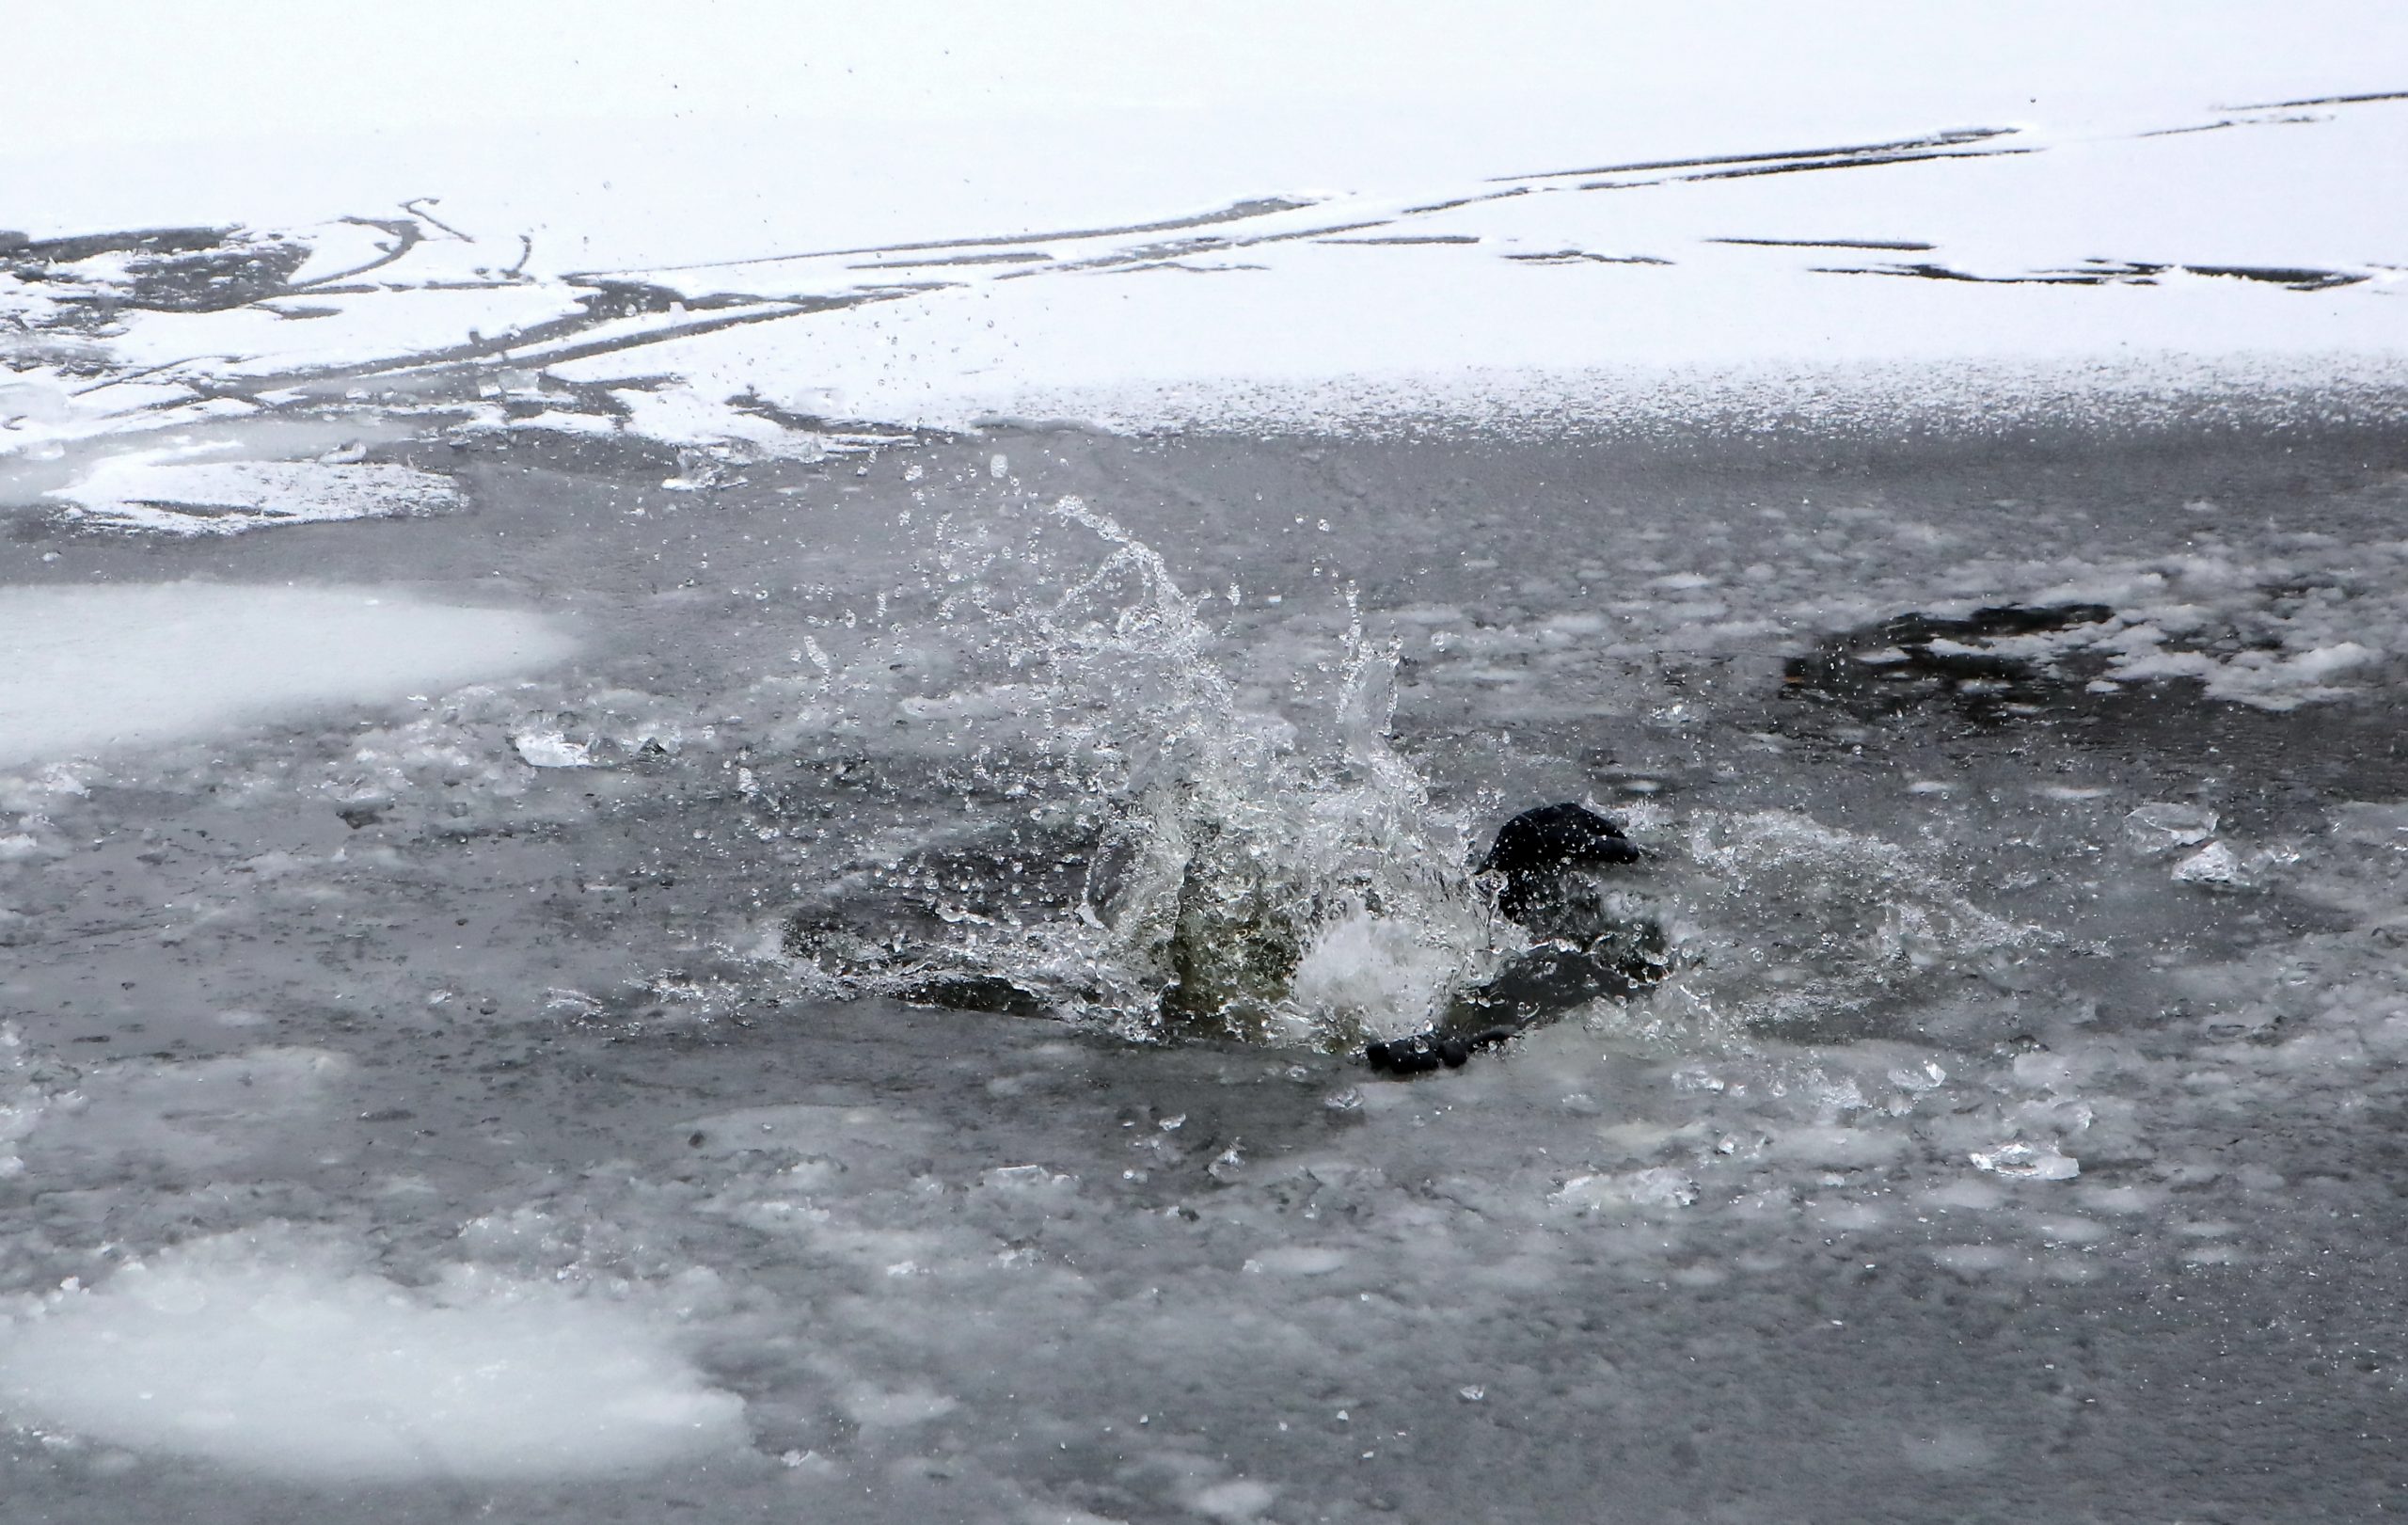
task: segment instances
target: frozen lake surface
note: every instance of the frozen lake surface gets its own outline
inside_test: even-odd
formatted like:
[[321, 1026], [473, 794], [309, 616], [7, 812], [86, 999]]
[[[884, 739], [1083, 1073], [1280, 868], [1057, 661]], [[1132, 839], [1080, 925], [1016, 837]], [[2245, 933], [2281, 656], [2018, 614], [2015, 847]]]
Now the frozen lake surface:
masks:
[[[2366, 1517], [2398, 1496], [2399, 1195], [2408, 828], [2397, 737], [2402, 439], [2391, 426], [2240, 425], [2092, 422], [2015, 437], [1162, 437], [994, 431], [686, 483], [673, 452], [556, 438], [389, 447], [394, 463], [451, 480], [461, 510], [224, 538], [124, 540], [28, 525], [6, 551], [17, 600], [116, 594], [127, 640], [232, 588], [381, 587], [384, 605], [576, 631], [466, 684], [439, 664], [408, 695], [266, 694], [276, 716], [9, 772], [6, 1337], [11, 1508], [29, 1519], [344, 1517], [658, 1517], [688, 1501], [716, 1517], [1503, 1518]], [[992, 667], [1011, 610], [1107, 561], [1113, 546], [1053, 508], [1068, 493], [1113, 511], [1194, 592], [1237, 714], [1325, 728], [1344, 677], [1350, 581], [1370, 643], [1399, 643], [1393, 745], [1468, 845], [1530, 802], [1590, 797], [1641, 840], [1682, 960], [1653, 993], [1592, 1006], [1461, 1071], [1396, 1083], [1313, 1045], [1134, 1042], [1097, 1027], [854, 996], [780, 951], [788, 909], [847, 883], [868, 904], [971, 898], [976, 885], [891, 873], [1064, 802], [1087, 774], [1043, 755]], [[2095, 608], [2041, 632], [1977, 634], [1977, 607]], [[960, 600], [971, 527], [1027, 550]], [[1154, 714], [1144, 673], [1085, 697]], [[234, 625], [227, 666], [279, 665]]]

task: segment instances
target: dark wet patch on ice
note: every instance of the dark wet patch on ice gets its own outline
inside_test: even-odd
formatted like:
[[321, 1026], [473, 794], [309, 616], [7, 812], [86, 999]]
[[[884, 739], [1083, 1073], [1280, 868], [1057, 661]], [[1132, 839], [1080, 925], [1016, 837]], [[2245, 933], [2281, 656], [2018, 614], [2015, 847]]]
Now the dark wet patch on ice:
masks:
[[2370, 278], [2368, 274], [2299, 267], [2184, 264], [2180, 268], [2191, 274], [2245, 279], [2281, 285], [2293, 291], [2315, 291], [2359, 283]]
[[161, 255], [195, 252], [215, 248], [237, 230], [231, 227], [190, 227], [112, 231], [33, 241], [21, 232], [0, 232], [0, 255], [52, 263], [73, 263], [104, 253], [129, 253]]
[[1755, 246], [1857, 249], [1878, 251], [1919, 252], [1934, 250], [1938, 246], [1925, 242], [1906, 240], [1819, 239], [1727, 236], [1705, 239], [1706, 243]]
[[[33, 317], [30, 326], [88, 329], [105, 326], [120, 310], [206, 313], [243, 306], [289, 290], [292, 277], [309, 258], [308, 246], [294, 240], [249, 234], [238, 229], [181, 228], [116, 232], [20, 243], [0, 251], [8, 275], [29, 285], [78, 288], [61, 291], [48, 314]], [[125, 257], [120, 268], [87, 271], [75, 267], [111, 254]]]
[[1334, 237], [1316, 239], [1317, 243], [1331, 245], [1374, 246], [1473, 245], [1481, 242], [1481, 236], [1473, 234], [1430, 234], [1424, 235], [1399, 234], [1386, 236]]
[[[2103, 605], [1992, 606], [1955, 619], [1915, 612], [1829, 637], [1783, 663], [1782, 699], [1844, 714], [1853, 723], [1885, 723], [1891, 731], [1920, 717], [1936, 717], [1977, 736], [2034, 725], [2083, 751], [2131, 758], [2144, 766], [2168, 789], [2195, 786], [2260, 825], [2316, 830], [2322, 802], [2335, 799], [2387, 799], [2408, 794], [2408, 751], [2391, 707], [2375, 694], [2274, 708], [2218, 695], [2190, 675], [2136, 681], [2109, 677], [2113, 654], [2089, 637], [2110, 635], [2128, 616]], [[2208, 644], [2210, 654], [2229, 650], [2236, 638], [2228, 634]], [[1776, 728], [1798, 735], [1802, 712]], [[1860, 745], [1868, 733], [1848, 732]]]
[[620, 278], [577, 278], [571, 283], [587, 289], [590, 294], [578, 299], [592, 318], [603, 321], [680, 311], [713, 310], [755, 304], [757, 298], [734, 294], [689, 294], [654, 283]]
[[1567, 248], [1554, 251], [1507, 254], [1502, 257], [1513, 262], [1536, 264], [1563, 264], [1592, 263], [1669, 266], [1674, 262], [1658, 257], [1642, 255], [1608, 255], [1576, 249]]
[[2006, 274], [1982, 274], [1927, 261], [1860, 266], [1813, 266], [1814, 273], [1887, 276], [1956, 282], [2012, 285], [2153, 285], [2167, 272], [2253, 280], [2301, 292], [2323, 291], [2369, 280], [2369, 274], [2300, 266], [2211, 265], [2092, 259], [2071, 267]]
[[2067, 672], [2054, 665], [1989, 649], [2000, 639], [2052, 633], [2112, 620], [2115, 612], [2101, 604], [1993, 606], [1956, 619], [1914, 612], [1824, 640], [1812, 653], [1789, 659], [1783, 668], [1784, 691], [1791, 696], [1831, 702], [1865, 719], [1893, 714], [1934, 701], [1948, 702], [1968, 719], [1987, 723], [2004, 719], [2020, 706], [2027, 709], [2091, 674]]

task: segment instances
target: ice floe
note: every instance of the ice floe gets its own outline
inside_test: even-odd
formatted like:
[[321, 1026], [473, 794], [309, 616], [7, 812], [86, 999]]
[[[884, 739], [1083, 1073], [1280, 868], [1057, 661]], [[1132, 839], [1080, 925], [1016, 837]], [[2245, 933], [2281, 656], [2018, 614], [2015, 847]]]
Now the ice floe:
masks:
[[402, 465], [247, 460], [178, 461], [125, 455], [103, 458], [71, 485], [53, 489], [45, 496], [71, 504], [71, 517], [92, 526], [185, 534], [222, 534], [281, 524], [425, 514], [458, 507], [460, 496], [449, 479]]
[[672, 1320], [641, 1305], [552, 1281], [525, 1281], [462, 1263], [430, 1285], [408, 1288], [379, 1275], [364, 1256], [326, 1235], [272, 1223], [245, 1232], [198, 1240], [120, 1266], [97, 1287], [68, 1286], [40, 1298], [20, 1298], [0, 1332], [0, 1403], [21, 1422], [35, 1420], [119, 1445], [193, 1457], [276, 1477], [349, 1481], [576, 1477], [631, 1472], [742, 1443], [742, 1400], [708, 1386], [680, 1352]]
[[337, 705], [372, 706], [391, 703], [417, 690], [542, 668], [575, 650], [571, 637], [553, 620], [522, 612], [435, 604], [404, 590], [263, 586], [187, 582], [86, 587], [22, 586], [0, 590], [0, 644], [13, 655], [0, 676], [0, 766], [17, 766], [210, 735]]

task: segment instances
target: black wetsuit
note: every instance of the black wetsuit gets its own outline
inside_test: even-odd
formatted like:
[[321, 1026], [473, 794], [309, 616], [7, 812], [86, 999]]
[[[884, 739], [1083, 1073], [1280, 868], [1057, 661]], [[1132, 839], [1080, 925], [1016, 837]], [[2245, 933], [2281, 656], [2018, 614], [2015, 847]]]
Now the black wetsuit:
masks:
[[1504, 877], [1497, 900], [1499, 912], [1542, 940], [1489, 981], [1456, 995], [1437, 1024], [1421, 1034], [1368, 1045], [1365, 1059], [1377, 1072], [1408, 1075], [1460, 1066], [1478, 1049], [1492, 1046], [1594, 998], [1630, 996], [1660, 978], [1667, 965], [1665, 938], [1655, 922], [1613, 915], [1599, 904], [1587, 870], [1639, 862], [1643, 856], [1613, 822], [1576, 803], [1558, 803], [1525, 812], [1506, 823], [1479, 871]]

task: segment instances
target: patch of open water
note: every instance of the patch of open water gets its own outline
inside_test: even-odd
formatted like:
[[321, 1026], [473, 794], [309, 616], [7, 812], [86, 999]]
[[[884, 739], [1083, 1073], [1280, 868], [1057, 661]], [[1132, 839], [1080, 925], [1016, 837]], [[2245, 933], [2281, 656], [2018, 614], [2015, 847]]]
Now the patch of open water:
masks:
[[[2397, 742], [2400, 445], [2393, 437], [2067, 433], [2025, 443], [1167, 438], [1010, 433], [832, 462], [769, 462], [700, 491], [669, 460], [574, 441], [378, 449], [460, 489], [457, 512], [178, 544], [34, 528], [0, 550], [11, 584], [379, 582], [425, 600], [575, 615], [587, 642], [562, 663], [118, 755], [19, 766], [0, 797], [0, 1014], [9, 1025], [0, 1360], [13, 1497], [41, 1518], [547, 1516], [1040, 1518], [1703, 1517], [2366, 1517], [2397, 1494], [2385, 1416], [2397, 1410], [2407, 823]], [[1059, 869], [1005, 950], [1045, 1005], [1044, 959], [1133, 980], [1147, 963], [1080, 919], [1087, 845], [1161, 802], [1163, 779], [1216, 779], [1273, 861], [1293, 849], [1341, 887], [1426, 869], [1408, 933], [1477, 923], [1466, 870], [1498, 821], [1537, 802], [1588, 797], [1651, 853], [1636, 872], [1679, 958], [1649, 994], [1591, 1005], [1453, 1072], [1381, 1081], [1354, 1054], [1381, 1020], [1167, 1041], [1107, 1012], [1073, 1022], [909, 1005], [787, 957], [801, 908], [958, 946], [968, 899]], [[151, 1398], [40, 1355], [77, 1330], [169, 1342]], [[1323, 985], [1370, 1006], [1421, 987], [1386, 977], [1447, 937], [1364, 937]], [[569, 1338], [584, 1365], [480, 1378], [476, 1330], [511, 1319]], [[181, 1335], [215, 1306], [249, 1329], [247, 1378]], [[356, 1389], [303, 1424], [289, 1401], [331, 1360]], [[653, 1468], [613, 1477], [574, 1434], [631, 1436]], [[491, 1459], [526, 1400], [541, 1481]], [[2110, 615], [2026, 628], [1975, 612], [2092, 604]], [[407, 1378], [343, 1350], [408, 1349]]]

